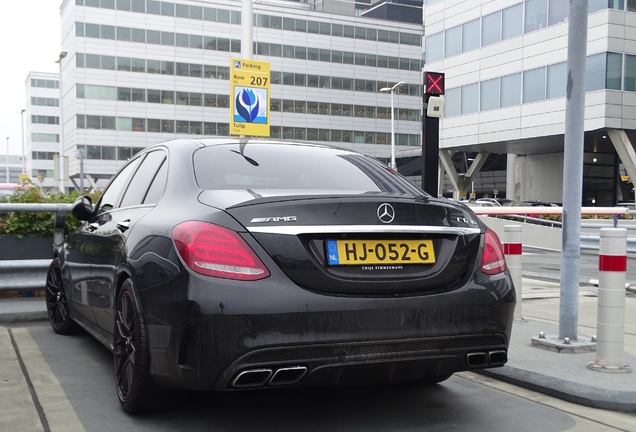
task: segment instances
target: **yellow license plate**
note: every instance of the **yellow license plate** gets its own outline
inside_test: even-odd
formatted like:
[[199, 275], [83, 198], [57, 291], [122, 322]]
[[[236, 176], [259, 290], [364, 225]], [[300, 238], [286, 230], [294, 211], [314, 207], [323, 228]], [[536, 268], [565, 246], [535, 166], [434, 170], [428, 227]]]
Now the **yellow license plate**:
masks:
[[435, 255], [432, 240], [327, 240], [327, 256], [329, 265], [353, 265], [376, 264], [430, 264], [435, 263]]

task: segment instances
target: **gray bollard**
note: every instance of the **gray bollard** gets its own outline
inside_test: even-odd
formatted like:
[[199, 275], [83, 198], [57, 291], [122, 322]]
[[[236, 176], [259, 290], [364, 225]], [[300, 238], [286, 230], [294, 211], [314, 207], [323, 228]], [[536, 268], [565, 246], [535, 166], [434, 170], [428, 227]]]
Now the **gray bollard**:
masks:
[[601, 228], [600, 233], [599, 270], [598, 305], [597, 310], [597, 339], [596, 360], [587, 364], [588, 369], [602, 372], [621, 373], [631, 372], [631, 366], [624, 364], [624, 339], [626, 260], [626, 228]]
[[504, 225], [504, 253], [507, 265], [511, 275], [515, 289], [517, 303], [514, 312], [514, 322], [523, 322], [525, 321], [522, 315], [522, 229], [521, 225]]

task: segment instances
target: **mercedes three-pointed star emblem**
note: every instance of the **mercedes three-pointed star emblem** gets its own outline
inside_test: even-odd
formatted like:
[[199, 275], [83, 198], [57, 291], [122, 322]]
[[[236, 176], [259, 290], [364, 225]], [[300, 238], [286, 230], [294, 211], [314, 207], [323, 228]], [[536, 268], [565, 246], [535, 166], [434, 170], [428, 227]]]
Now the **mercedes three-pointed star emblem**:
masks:
[[383, 203], [378, 207], [377, 211], [377, 215], [380, 221], [384, 223], [391, 223], [394, 219], [395, 215], [395, 211], [393, 207], [387, 203]]

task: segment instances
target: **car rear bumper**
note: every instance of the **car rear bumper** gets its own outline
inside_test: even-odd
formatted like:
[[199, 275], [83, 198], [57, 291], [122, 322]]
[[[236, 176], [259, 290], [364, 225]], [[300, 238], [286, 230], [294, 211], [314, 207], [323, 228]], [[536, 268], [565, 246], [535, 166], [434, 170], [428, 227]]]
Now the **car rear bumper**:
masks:
[[466, 369], [502, 366], [506, 361], [515, 303], [514, 288], [504, 274], [480, 285], [472, 284], [451, 292], [395, 298], [334, 297], [313, 293], [272, 280], [247, 289], [245, 284], [228, 281], [221, 286], [211, 286], [194, 277], [188, 283], [187, 294], [181, 301], [165, 293], [185, 289], [174, 286], [175, 282], [143, 291], [140, 295], [146, 316], [151, 354], [151, 372], [159, 384], [170, 387], [192, 389], [231, 389], [279, 386], [345, 385], [396, 382], [447, 375]]

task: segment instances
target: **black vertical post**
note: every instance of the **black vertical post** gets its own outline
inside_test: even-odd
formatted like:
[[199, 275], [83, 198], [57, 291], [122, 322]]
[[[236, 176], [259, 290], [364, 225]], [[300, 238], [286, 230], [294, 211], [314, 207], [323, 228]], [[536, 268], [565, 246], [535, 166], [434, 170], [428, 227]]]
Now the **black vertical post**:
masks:
[[422, 146], [422, 190], [437, 198], [439, 191], [438, 180], [439, 158], [439, 118], [426, 116], [429, 99], [432, 94], [424, 94], [424, 105], [422, 122], [423, 126], [422, 135], [423, 139]]
[[[437, 197], [439, 192], [438, 178], [439, 162], [439, 117], [442, 113], [436, 110], [442, 108], [438, 106], [430, 107], [438, 109], [429, 109], [430, 98], [434, 96], [436, 101], [445, 92], [445, 74], [436, 72], [424, 72], [424, 85], [422, 121], [422, 189], [434, 197]], [[430, 112], [434, 112], [429, 116]]]

